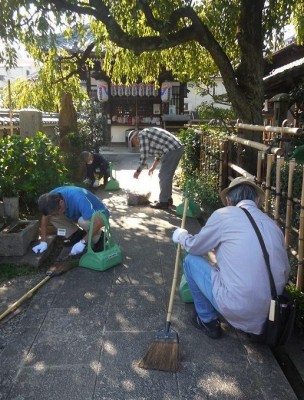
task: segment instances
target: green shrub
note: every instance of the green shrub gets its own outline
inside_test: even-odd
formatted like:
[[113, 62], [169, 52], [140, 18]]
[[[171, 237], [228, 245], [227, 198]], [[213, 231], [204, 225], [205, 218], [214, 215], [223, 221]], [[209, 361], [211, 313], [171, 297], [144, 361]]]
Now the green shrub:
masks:
[[80, 117], [78, 120], [78, 128], [79, 136], [84, 139], [84, 146], [85, 150], [94, 151], [92, 150], [98, 151], [101, 146], [111, 141], [110, 140], [107, 123], [107, 118], [104, 112], [102, 103], [98, 102], [94, 100], [90, 100], [84, 104]]
[[236, 116], [233, 110], [231, 109], [222, 108], [216, 107], [212, 104], [206, 102], [202, 102], [201, 105], [199, 105], [197, 109], [199, 116], [200, 119], [207, 120], [227, 121], [236, 119]]
[[53, 145], [50, 139], [39, 131], [34, 137], [28, 138], [22, 138], [16, 135], [6, 137], [0, 140], [0, 188], [1, 196], [7, 196], [18, 193], [20, 200], [20, 208], [24, 207], [28, 210], [35, 209], [39, 195], [65, 183], [65, 176], [66, 170], [58, 147]]
[[295, 325], [298, 330], [300, 334], [304, 334], [304, 295], [303, 291], [296, 289], [295, 285], [290, 283], [286, 288], [287, 290], [290, 294], [293, 299], [295, 299], [296, 303], [296, 318]]
[[[187, 183], [191, 198], [199, 204], [207, 214], [222, 206], [219, 196], [218, 179], [218, 164], [220, 156], [218, 146], [215, 150], [214, 146], [201, 145], [201, 141], [202, 135], [211, 135], [219, 137], [223, 136], [222, 130], [218, 128], [202, 126], [200, 130], [189, 129], [180, 131], [179, 137], [184, 146], [184, 155], [181, 161], [181, 167], [182, 171], [178, 179], [180, 187], [184, 187]], [[201, 154], [204, 153], [205, 157], [209, 157], [208, 168], [208, 174], [202, 174], [202, 164]]]
[[180, 130], [178, 137], [184, 145], [184, 154], [181, 160], [181, 172], [178, 177], [178, 185], [182, 188], [184, 187], [187, 181], [200, 171], [200, 133], [192, 129], [187, 129], [185, 130]]

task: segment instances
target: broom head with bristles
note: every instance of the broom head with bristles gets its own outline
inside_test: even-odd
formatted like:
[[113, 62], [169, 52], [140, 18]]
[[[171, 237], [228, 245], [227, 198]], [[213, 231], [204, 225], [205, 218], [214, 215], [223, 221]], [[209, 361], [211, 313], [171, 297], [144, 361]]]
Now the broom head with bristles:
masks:
[[170, 372], [176, 372], [179, 367], [179, 343], [178, 334], [175, 332], [162, 331], [157, 334], [147, 353], [139, 363], [139, 367], [146, 369], [151, 369]]

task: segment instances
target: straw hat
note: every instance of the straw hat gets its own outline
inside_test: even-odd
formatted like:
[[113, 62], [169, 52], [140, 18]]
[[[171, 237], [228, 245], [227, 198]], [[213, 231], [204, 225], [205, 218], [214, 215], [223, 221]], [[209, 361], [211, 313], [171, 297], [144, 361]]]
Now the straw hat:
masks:
[[260, 199], [261, 202], [263, 202], [265, 195], [264, 191], [258, 186], [250, 179], [245, 177], [238, 177], [234, 179], [233, 179], [227, 188], [223, 190], [220, 194], [221, 199], [224, 205], [227, 205], [226, 197], [229, 191], [233, 188], [239, 185], [244, 184], [249, 185], [256, 189], [257, 194]]

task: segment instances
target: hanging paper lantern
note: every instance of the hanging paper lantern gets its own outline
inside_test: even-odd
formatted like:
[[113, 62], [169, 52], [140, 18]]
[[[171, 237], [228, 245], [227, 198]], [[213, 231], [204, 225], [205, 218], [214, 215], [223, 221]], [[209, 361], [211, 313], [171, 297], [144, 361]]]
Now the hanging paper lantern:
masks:
[[146, 96], [150, 97], [152, 94], [152, 85], [150, 84], [146, 84], [145, 88]]
[[124, 94], [124, 85], [118, 85], [118, 86], [117, 90], [118, 96], [123, 96]]
[[138, 94], [141, 98], [142, 97], [145, 95], [145, 88], [144, 84], [140, 83], [138, 86]]
[[131, 94], [131, 87], [129, 85], [125, 85], [124, 90], [125, 96], [130, 96]]
[[108, 83], [104, 81], [97, 81], [97, 97], [100, 102], [104, 102], [108, 101], [109, 95], [108, 87]]
[[171, 100], [172, 96], [172, 83], [170, 82], [163, 82], [161, 86], [161, 100], [164, 102], [169, 102]]
[[155, 97], [157, 97], [159, 93], [159, 89], [157, 87], [153, 86], [152, 89], [152, 95]]
[[117, 96], [117, 85], [111, 85], [111, 95], [113, 96]]
[[136, 83], [134, 84], [132, 84], [131, 87], [131, 95], [133, 96], [137, 96], [138, 92], [138, 88]]

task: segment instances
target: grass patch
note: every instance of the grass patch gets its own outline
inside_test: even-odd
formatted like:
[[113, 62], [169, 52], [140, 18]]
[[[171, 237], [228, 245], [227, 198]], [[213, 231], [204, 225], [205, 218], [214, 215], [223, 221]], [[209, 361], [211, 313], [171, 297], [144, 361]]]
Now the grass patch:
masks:
[[25, 264], [23, 265], [15, 265], [11, 264], [7, 263], [9, 264], [1, 264], [0, 267], [0, 283], [2, 283], [6, 281], [17, 277], [24, 276], [33, 276], [37, 274], [38, 272], [37, 267]]

